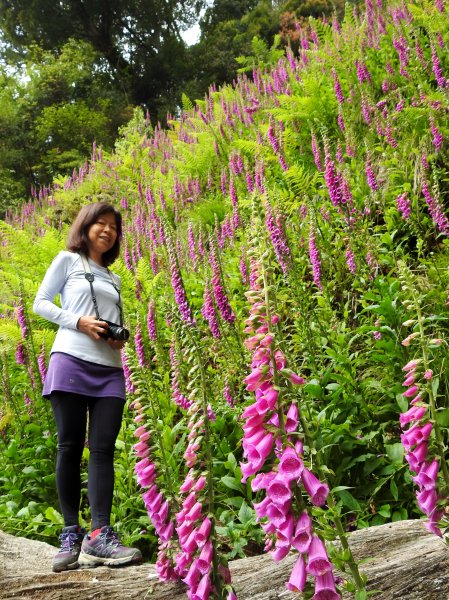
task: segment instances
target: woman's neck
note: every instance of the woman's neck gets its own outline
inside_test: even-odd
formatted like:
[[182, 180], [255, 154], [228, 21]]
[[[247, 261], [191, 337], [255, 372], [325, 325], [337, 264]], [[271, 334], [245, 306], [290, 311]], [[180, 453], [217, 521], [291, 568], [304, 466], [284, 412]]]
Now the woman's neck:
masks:
[[87, 256], [88, 256], [88, 258], [94, 262], [99, 266], [104, 267], [102, 254], [98, 254], [90, 251]]

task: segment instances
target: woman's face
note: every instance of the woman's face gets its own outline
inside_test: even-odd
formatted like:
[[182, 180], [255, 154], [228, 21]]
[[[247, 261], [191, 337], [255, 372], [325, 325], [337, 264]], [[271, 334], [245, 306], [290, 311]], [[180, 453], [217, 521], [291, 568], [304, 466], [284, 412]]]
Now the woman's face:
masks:
[[87, 234], [89, 251], [89, 255], [94, 259], [99, 258], [113, 247], [117, 238], [117, 227], [116, 218], [113, 213], [106, 213], [99, 216], [96, 221], [89, 228]]

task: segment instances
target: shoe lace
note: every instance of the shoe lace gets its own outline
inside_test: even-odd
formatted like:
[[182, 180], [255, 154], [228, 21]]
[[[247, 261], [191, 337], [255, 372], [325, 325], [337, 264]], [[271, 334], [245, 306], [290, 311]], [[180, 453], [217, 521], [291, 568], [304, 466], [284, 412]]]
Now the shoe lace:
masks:
[[79, 541], [79, 534], [71, 532], [67, 532], [69, 533], [62, 533], [59, 537], [61, 544], [60, 552], [71, 551], [75, 544], [75, 543]]
[[117, 547], [122, 546], [122, 545], [118, 537], [118, 534], [111, 528], [109, 528], [103, 533], [104, 537], [105, 545], [108, 545], [113, 547]]

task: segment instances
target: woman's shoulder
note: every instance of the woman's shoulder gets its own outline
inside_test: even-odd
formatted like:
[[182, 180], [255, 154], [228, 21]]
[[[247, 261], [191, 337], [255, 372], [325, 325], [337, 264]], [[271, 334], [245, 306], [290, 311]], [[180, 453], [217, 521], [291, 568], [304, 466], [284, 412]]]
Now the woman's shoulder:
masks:
[[54, 260], [58, 260], [62, 262], [73, 263], [79, 259], [79, 254], [66, 250], [61, 250], [56, 256]]
[[56, 267], [59, 269], [63, 269], [66, 271], [70, 269], [79, 259], [79, 254], [75, 253], [65, 250], [61, 250], [52, 261], [52, 267]]

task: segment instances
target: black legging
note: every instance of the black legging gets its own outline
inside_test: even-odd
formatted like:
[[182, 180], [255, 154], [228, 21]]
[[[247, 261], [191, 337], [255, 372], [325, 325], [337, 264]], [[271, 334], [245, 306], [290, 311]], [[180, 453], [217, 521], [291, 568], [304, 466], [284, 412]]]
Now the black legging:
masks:
[[60, 505], [66, 526], [79, 524], [79, 514], [81, 490], [80, 466], [86, 435], [87, 414], [89, 414], [89, 423], [88, 440], [90, 455], [88, 470], [88, 493], [93, 530], [110, 524], [110, 519], [114, 482], [114, 469], [113, 465], [115, 442], [121, 426], [124, 404], [123, 400], [115, 397], [93, 398], [87, 396], [58, 391], [52, 393], [50, 399], [54, 414], [58, 433], [58, 449], [56, 467], [56, 480]]

